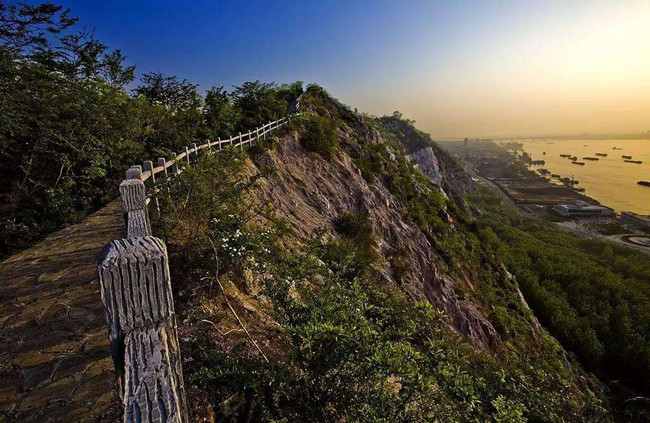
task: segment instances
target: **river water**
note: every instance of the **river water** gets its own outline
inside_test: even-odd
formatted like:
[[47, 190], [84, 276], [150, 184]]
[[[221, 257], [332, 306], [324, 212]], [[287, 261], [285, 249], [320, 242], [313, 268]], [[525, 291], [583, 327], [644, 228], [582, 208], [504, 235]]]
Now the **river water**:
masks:
[[[530, 154], [533, 160], [542, 159], [546, 161], [546, 165], [532, 169], [543, 167], [550, 171], [579, 181], [579, 186], [586, 189], [585, 194], [618, 211], [631, 211], [641, 214], [650, 214], [650, 187], [638, 185], [636, 181], [643, 180], [650, 181], [650, 140], [539, 140], [521, 141], [524, 145], [524, 150]], [[585, 162], [584, 166], [572, 164], [570, 159], [560, 157], [560, 154], [570, 154], [578, 157], [578, 161]], [[642, 160], [642, 164], [625, 163], [621, 155], [631, 155], [633, 160]], [[582, 160], [586, 156], [600, 158], [597, 161]], [[607, 153], [608, 157], [598, 157], [595, 153]], [[618, 147], [622, 150], [614, 150], [613, 147]]]

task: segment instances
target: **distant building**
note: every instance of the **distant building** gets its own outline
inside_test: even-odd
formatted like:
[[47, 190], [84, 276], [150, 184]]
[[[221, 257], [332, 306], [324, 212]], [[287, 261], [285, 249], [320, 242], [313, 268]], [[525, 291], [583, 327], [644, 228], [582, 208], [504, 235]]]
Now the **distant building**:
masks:
[[621, 220], [626, 223], [637, 226], [641, 227], [650, 228], [650, 215], [642, 215], [631, 212], [621, 212]]
[[608, 207], [597, 205], [592, 205], [582, 201], [577, 201], [573, 204], [559, 204], [553, 209], [562, 216], [571, 217], [586, 217], [609, 216], [614, 215], [614, 210]]

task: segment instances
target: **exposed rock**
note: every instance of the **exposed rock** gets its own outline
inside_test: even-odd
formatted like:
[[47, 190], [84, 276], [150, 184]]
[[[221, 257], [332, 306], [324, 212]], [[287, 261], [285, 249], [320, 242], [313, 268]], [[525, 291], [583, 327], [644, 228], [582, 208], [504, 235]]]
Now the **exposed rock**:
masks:
[[[497, 351], [503, 347], [501, 339], [492, 325], [480, 312], [480, 308], [469, 299], [461, 299], [456, 292], [456, 284], [443, 261], [422, 231], [404, 221], [405, 209], [384, 185], [378, 183], [370, 185], [361, 177], [351, 157], [342, 152], [329, 162], [317, 155], [306, 151], [294, 137], [288, 137], [275, 150], [264, 153], [256, 159], [256, 166], [275, 169], [274, 176], [270, 179], [262, 180], [256, 189], [258, 198], [271, 202], [280, 216], [286, 219], [292, 225], [296, 238], [301, 241], [307, 241], [315, 228], [330, 225], [334, 218], [348, 210], [367, 214], [379, 239], [379, 252], [385, 259], [397, 253], [405, 257], [408, 266], [398, 272], [390, 268], [381, 273], [382, 282], [398, 287], [414, 300], [427, 300], [447, 313], [449, 325], [476, 345]], [[257, 171], [252, 167], [251, 172]]]
[[441, 186], [443, 178], [438, 161], [431, 147], [427, 147], [408, 155], [407, 158], [415, 164], [415, 165], [422, 173], [430, 178], [432, 182], [439, 186]]

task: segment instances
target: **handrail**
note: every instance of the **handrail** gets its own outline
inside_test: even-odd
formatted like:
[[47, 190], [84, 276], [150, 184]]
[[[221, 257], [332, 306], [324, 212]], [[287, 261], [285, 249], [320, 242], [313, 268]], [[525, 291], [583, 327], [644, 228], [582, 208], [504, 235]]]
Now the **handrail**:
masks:
[[[183, 152], [177, 155], [173, 158], [165, 161], [165, 165], [160, 165], [142, 173], [140, 180], [144, 182], [156, 175], [163, 172], [173, 164], [185, 158], [189, 154], [195, 153], [204, 149], [210, 149], [216, 145], [220, 150], [222, 145], [228, 144], [234, 147], [239, 147], [245, 144], [252, 145], [253, 142], [256, 141], [282, 126], [287, 122], [287, 117], [275, 120], [246, 133], [233, 136], [226, 140], [208, 141], [205, 143], [191, 148], [187, 147], [187, 152]], [[275, 128], [272, 126], [278, 124]], [[240, 142], [234, 143], [236, 141]]]
[[[192, 158], [202, 150], [216, 148], [221, 151], [224, 145], [243, 149], [245, 144], [250, 146], [287, 124], [289, 119], [285, 116], [246, 133], [215, 141], [207, 140], [206, 144], [185, 146], [182, 152], [174, 155], [171, 159], [158, 158], [156, 162], [146, 161], [142, 165], [133, 165], [126, 172], [125, 179], [119, 184], [127, 235], [125, 239], [113, 241], [105, 246], [97, 268], [108, 327], [110, 346], [123, 404], [125, 422], [148, 421], [186, 423], [188, 420], [179, 347], [166, 246], [162, 240], [152, 236], [148, 213], [148, 205], [153, 200], [156, 210], [160, 212], [157, 194], [161, 188], [157, 175], [167, 178], [179, 176], [183, 170], [179, 163], [192, 164]], [[292, 115], [299, 114], [299, 98], [292, 106]], [[149, 196], [145, 184], [149, 179], [153, 187]]]

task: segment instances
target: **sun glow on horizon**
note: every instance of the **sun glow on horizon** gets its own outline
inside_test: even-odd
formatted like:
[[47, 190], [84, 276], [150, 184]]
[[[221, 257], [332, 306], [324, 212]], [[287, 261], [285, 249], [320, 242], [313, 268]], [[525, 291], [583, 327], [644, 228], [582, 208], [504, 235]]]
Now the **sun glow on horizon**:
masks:
[[[440, 57], [420, 57], [419, 66], [410, 68], [411, 72], [392, 81], [399, 89], [370, 94], [364, 87], [350, 97], [361, 97], [360, 108], [379, 114], [387, 113], [391, 107], [399, 109], [436, 137], [543, 135], [575, 133], [636, 133], [650, 129], [650, 2], [628, 2], [602, 3], [556, 3], [551, 7], [529, 4], [525, 7], [513, 7], [499, 17], [501, 25], [495, 25], [490, 16], [466, 16], [465, 29], [449, 38], [454, 47], [441, 62]], [[503, 9], [488, 9], [485, 13], [502, 13]]]

